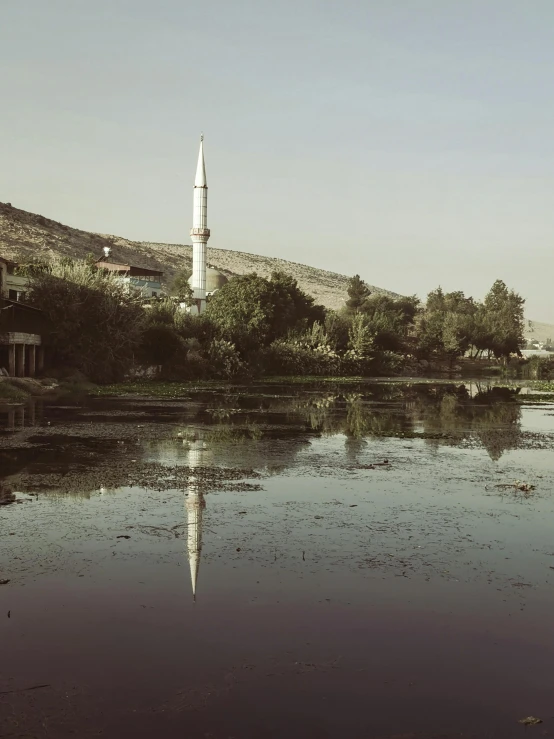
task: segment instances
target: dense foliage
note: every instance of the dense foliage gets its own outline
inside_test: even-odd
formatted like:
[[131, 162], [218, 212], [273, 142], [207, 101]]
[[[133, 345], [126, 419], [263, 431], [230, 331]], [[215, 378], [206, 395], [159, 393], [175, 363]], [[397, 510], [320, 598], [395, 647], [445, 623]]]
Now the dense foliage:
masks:
[[449, 366], [460, 357], [488, 356], [506, 361], [523, 347], [523, 299], [498, 279], [481, 303], [459, 291], [445, 293], [440, 287], [430, 293], [423, 306], [417, 298], [373, 294], [357, 274], [351, 279], [344, 307], [338, 311], [326, 310], [300, 289], [295, 279], [283, 272], [274, 272], [268, 280], [254, 273], [234, 277], [209, 299], [206, 312], [199, 317], [182, 310], [178, 303], [191, 301], [187, 272], [178, 275], [171, 289], [174, 297], [143, 303], [116, 278], [96, 269], [93, 264], [65, 260], [49, 266], [34, 266], [30, 271], [30, 300], [44, 311], [52, 326], [51, 345], [55, 364], [78, 370], [97, 382], [119, 379], [134, 366], [155, 367], [158, 376], [176, 379], [242, 378], [257, 375], [336, 375], [351, 376], [417, 371], [417, 363]]
[[461, 356], [468, 352], [475, 357], [485, 354], [506, 360], [512, 355], [519, 355], [525, 343], [524, 336], [524, 299], [513, 291], [508, 290], [504, 282], [497, 280], [493, 285], [482, 303], [475, 302], [472, 297], [466, 298], [463, 292], [445, 293], [439, 288], [429, 294], [424, 311], [419, 315], [417, 324], [418, 350], [421, 355], [444, 354], [452, 358]]
[[189, 280], [192, 274], [192, 270], [188, 269], [183, 269], [176, 274], [170, 289], [170, 294], [188, 305], [191, 305], [193, 300], [193, 291], [189, 283]]
[[84, 262], [65, 259], [46, 265], [36, 266], [29, 270], [29, 302], [43, 311], [49, 323], [49, 346], [50, 364], [70, 370], [78, 370], [95, 382], [108, 382], [120, 379], [124, 376], [133, 362], [136, 349], [140, 345], [145, 323], [144, 311], [139, 298], [131, 292], [112, 274], [107, 274]]
[[284, 337], [289, 332], [310, 328], [316, 320], [324, 320], [325, 312], [324, 307], [314, 305], [314, 299], [303, 292], [292, 277], [282, 272], [274, 272], [269, 280], [254, 273], [238, 276], [226, 283], [209, 301], [206, 313], [226, 338], [234, 343], [240, 350], [245, 351], [267, 346], [277, 339]]

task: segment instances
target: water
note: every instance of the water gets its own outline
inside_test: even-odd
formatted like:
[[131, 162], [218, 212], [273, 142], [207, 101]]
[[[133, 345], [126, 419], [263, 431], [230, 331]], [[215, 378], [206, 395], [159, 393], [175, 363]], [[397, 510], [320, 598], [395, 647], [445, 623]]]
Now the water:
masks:
[[[78, 406], [37, 403], [24, 409], [0, 408], [0, 466], [4, 498], [17, 501], [0, 508], [0, 579], [10, 579], [0, 587], [0, 736], [267, 737], [516, 736], [525, 731], [551, 732], [554, 721], [554, 587], [553, 487], [554, 405], [535, 401], [518, 388], [428, 383], [370, 384], [339, 387], [258, 386], [194, 392], [178, 399], [101, 399]], [[517, 721], [531, 714], [543, 719], [543, 725], [527, 729]], [[515, 481], [532, 486], [528, 491], [516, 489]]]

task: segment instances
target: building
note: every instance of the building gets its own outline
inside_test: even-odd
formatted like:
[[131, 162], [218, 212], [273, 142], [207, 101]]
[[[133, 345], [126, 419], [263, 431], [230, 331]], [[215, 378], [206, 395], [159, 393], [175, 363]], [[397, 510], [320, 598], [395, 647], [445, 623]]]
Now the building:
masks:
[[43, 313], [38, 309], [20, 302], [2, 298], [0, 302], [0, 369], [5, 371], [9, 376], [26, 377], [34, 377], [37, 372], [41, 373], [44, 368], [44, 352], [43, 337], [45, 333], [45, 323]]
[[0, 256], [0, 297], [15, 301], [20, 301], [24, 302], [26, 287], [27, 289], [27, 281], [26, 277], [17, 274], [17, 263], [5, 259]]
[[97, 261], [95, 266], [99, 269], [116, 274], [122, 282], [134, 291], [140, 293], [143, 298], [153, 298], [160, 297], [162, 292], [162, 287], [161, 282], [164, 272], [147, 267], [139, 267], [132, 265], [118, 262], [110, 258], [110, 251], [109, 247], [104, 247], [104, 258]]
[[193, 203], [193, 226], [190, 233], [193, 246], [193, 267], [190, 282], [193, 292], [194, 303], [190, 312], [202, 313], [206, 307], [206, 297], [207, 245], [210, 235], [210, 230], [207, 225], [207, 202], [208, 190], [205, 166], [202, 135], [200, 141], [200, 146], [194, 186]]
[[33, 377], [44, 369], [44, 339], [46, 324], [42, 311], [24, 303], [27, 286], [27, 278], [17, 274], [17, 264], [0, 257], [0, 370], [10, 376]]
[[[205, 294], [206, 298], [212, 295], [224, 285], [228, 282], [228, 277], [216, 268], [209, 266], [206, 267], [205, 288]], [[192, 274], [188, 281], [189, 284], [194, 291], [192, 283]], [[194, 306], [194, 312], [197, 312], [196, 306]], [[182, 304], [183, 307], [186, 304]]]

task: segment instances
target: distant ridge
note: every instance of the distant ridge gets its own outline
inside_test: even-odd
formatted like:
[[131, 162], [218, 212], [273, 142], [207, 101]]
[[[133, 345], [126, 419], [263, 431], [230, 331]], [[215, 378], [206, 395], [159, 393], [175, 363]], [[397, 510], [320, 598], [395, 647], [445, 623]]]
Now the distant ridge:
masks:
[[[105, 246], [111, 247], [113, 258], [122, 262], [153, 268], [164, 272], [166, 284], [170, 284], [176, 272], [192, 266], [192, 246], [188, 245], [133, 241], [117, 236], [92, 233], [69, 227], [51, 219], [16, 208], [8, 203], [0, 203], [0, 256], [16, 261], [45, 260], [64, 256], [83, 259], [90, 253], [101, 258]], [[208, 263], [230, 276], [255, 271], [266, 278], [275, 270], [282, 270], [294, 276], [301, 288], [315, 298], [316, 302], [336, 310], [343, 306], [347, 298], [348, 276], [280, 259], [230, 250], [207, 247]], [[542, 341], [554, 338], [554, 325], [533, 321], [526, 321], [526, 338]], [[398, 297], [397, 293], [370, 285], [372, 293]]]
[[[164, 272], [166, 283], [170, 284], [176, 272], [192, 266], [192, 246], [186, 245], [132, 241], [118, 236], [91, 233], [70, 227], [45, 217], [16, 208], [8, 203], [0, 203], [0, 256], [17, 261], [27, 261], [33, 259], [47, 260], [64, 256], [83, 259], [91, 252], [100, 259], [105, 246], [110, 247], [112, 257], [123, 262], [153, 268]], [[334, 310], [343, 306], [347, 298], [348, 276], [281, 259], [235, 251], [207, 247], [208, 263], [228, 275], [243, 274], [254, 271], [267, 278], [273, 270], [282, 270], [294, 276], [300, 287], [315, 298], [316, 302]], [[395, 297], [399, 294], [374, 286], [369, 286], [372, 292]]]

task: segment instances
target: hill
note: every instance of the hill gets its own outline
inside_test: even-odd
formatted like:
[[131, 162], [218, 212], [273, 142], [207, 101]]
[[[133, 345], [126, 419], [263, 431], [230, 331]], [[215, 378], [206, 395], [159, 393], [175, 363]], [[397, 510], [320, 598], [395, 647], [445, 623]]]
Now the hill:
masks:
[[528, 340], [543, 342], [554, 341], [554, 325], [541, 322], [532, 321], [528, 321], [526, 327], [525, 335]]
[[[164, 271], [165, 284], [170, 284], [176, 272], [192, 266], [192, 246], [186, 245], [132, 241], [118, 236], [91, 233], [70, 227], [39, 215], [15, 208], [10, 204], [0, 203], [0, 256], [20, 262], [39, 259], [46, 260], [62, 256], [83, 259], [91, 253], [99, 259], [103, 254], [103, 247], [111, 247], [111, 255], [115, 260]], [[338, 309], [345, 304], [348, 276], [280, 259], [230, 250], [207, 247], [208, 263], [229, 276], [256, 271], [260, 276], [269, 277], [272, 271], [281, 270], [293, 275], [302, 289], [328, 308]], [[393, 292], [370, 285], [372, 292], [395, 296]]]
[[[164, 271], [166, 285], [170, 284], [175, 274], [183, 268], [190, 268], [192, 263], [192, 246], [186, 245], [133, 241], [117, 236], [91, 233], [70, 227], [50, 219], [14, 207], [8, 203], [0, 203], [0, 256], [16, 261], [45, 260], [63, 256], [84, 259], [90, 253], [99, 258], [103, 255], [103, 248], [109, 246], [114, 260]], [[337, 309], [344, 305], [349, 277], [344, 275], [280, 259], [230, 250], [207, 247], [209, 264], [230, 276], [255, 271], [262, 276], [268, 277], [275, 270], [282, 270], [294, 276], [301, 288], [328, 308]], [[527, 321], [526, 338], [543, 341], [554, 337], [554, 325], [532, 321]], [[399, 294], [371, 285], [372, 292], [395, 296]]]

